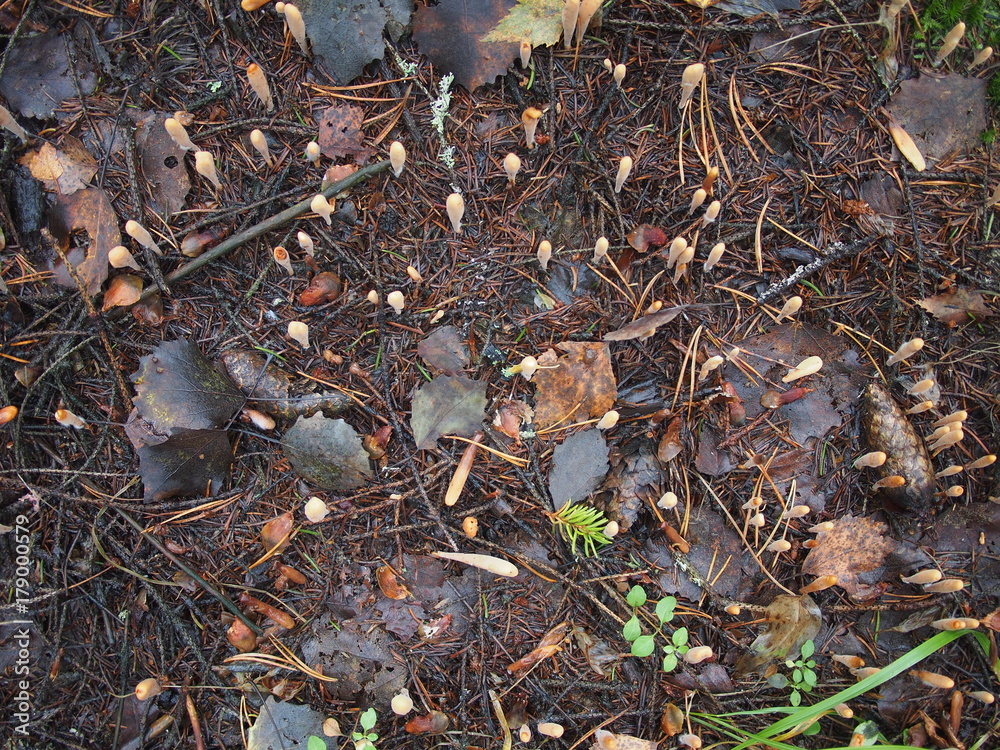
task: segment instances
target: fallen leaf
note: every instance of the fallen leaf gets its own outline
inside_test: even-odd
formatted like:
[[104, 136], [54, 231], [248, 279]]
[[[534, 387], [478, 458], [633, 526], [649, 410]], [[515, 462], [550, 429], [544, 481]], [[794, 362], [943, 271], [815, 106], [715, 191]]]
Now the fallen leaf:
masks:
[[323, 305], [338, 299], [342, 290], [342, 282], [336, 274], [331, 272], [322, 272], [315, 275], [310, 281], [307, 287], [299, 296], [299, 304], [303, 306], [314, 306]]
[[515, 674], [527, 670], [561, 650], [563, 643], [566, 639], [569, 628], [569, 622], [562, 622], [550, 629], [541, 639], [538, 644], [532, 651], [518, 659], [507, 667], [508, 672]]
[[521, 443], [521, 428], [523, 423], [530, 423], [534, 415], [533, 409], [527, 404], [519, 400], [508, 399], [498, 410], [493, 421], [493, 427], [517, 442]]
[[356, 489], [364, 484], [371, 476], [368, 454], [364, 449], [361, 438], [353, 428], [341, 419], [329, 419], [320, 413], [308, 418], [299, 417], [282, 439], [282, 448], [296, 472], [303, 478], [321, 488], [340, 491]]
[[446, 435], [469, 437], [482, 428], [486, 403], [486, 383], [459, 375], [454, 376], [440, 376], [425, 384], [416, 391], [413, 397], [410, 423], [417, 449], [426, 449], [434, 446], [439, 436]]
[[361, 108], [348, 105], [333, 105], [324, 111], [319, 120], [319, 130], [317, 141], [324, 155], [332, 159], [352, 156], [358, 164], [365, 164], [372, 151], [363, 145], [364, 135], [361, 129], [364, 113]]
[[294, 518], [292, 512], [286, 512], [266, 522], [261, 528], [261, 541], [265, 552], [269, 552], [280, 544], [281, 546], [275, 551], [280, 552], [288, 546], [291, 533], [294, 527]]
[[443, 373], [449, 375], [457, 373], [469, 365], [469, 349], [463, 337], [458, 329], [452, 326], [443, 326], [419, 342], [417, 350], [418, 354], [435, 373]]
[[564, 342], [557, 345], [562, 355], [551, 349], [540, 356], [537, 361], [541, 367], [534, 378], [537, 389], [535, 412], [535, 422], [541, 430], [565, 420], [569, 422], [600, 417], [612, 408], [617, 397], [617, 385], [611, 365], [609, 348], [607, 344], [596, 342]]
[[[49, 214], [49, 223], [53, 236], [84, 283], [88, 294], [96, 297], [108, 275], [108, 253], [115, 246], [121, 244], [121, 236], [118, 227], [118, 219], [105, 192], [99, 188], [86, 188], [69, 195], [55, 195]], [[71, 288], [77, 286], [60, 259], [56, 259], [53, 269], [57, 283]], [[75, 241], [77, 230], [85, 230], [90, 239], [90, 244], [86, 248], [70, 245]]]
[[254, 402], [254, 406], [271, 415], [289, 419], [299, 416], [311, 416], [321, 411], [326, 415], [332, 417], [341, 412], [351, 403], [349, 398], [339, 393], [321, 393], [299, 392], [294, 388], [291, 378], [273, 361], [259, 353], [245, 350], [231, 350], [224, 353], [221, 358], [226, 371], [239, 388]]
[[621, 659], [623, 655], [616, 650], [606, 641], [592, 635], [579, 626], [574, 626], [572, 632], [577, 645], [583, 653], [591, 669], [599, 676], [606, 677], [605, 667]]
[[106, 311], [114, 307], [132, 305], [139, 301], [143, 286], [142, 278], [132, 274], [124, 274], [114, 277], [111, 281], [104, 295], [102, 306], [102, 311]]
[[449, 719], [447, 715], [439, 711], [431, 711], [430, 713], [412, 718], [406, 722], [404, 728], [407, 733], [414, 734], [441, 734], [445, 732], [449, 725]]
[[518, 0], [518, 2], [495, 28], [482, 38], [482, 42], [528, 42], [533, 48], [556, 45], [562, 34], [562, 12], [565, 0]]
[[191, 187], [190, 178], [184, 162], [185, 151], [166, 132], [163, 123], [172, 113], [147, 111], [133, 115], [136, 122], [135, 143], [140, 169], [150, 190], [148, 198], [150, 207], [156, 214], [170, 216], [183, 208]]
[[584, 502], [600, 485], [607, 473], [609, 466], [609, 449], [602, 433], [595, 429], [586, 429], [571, 435], [553, 450], [552, 467], [548, 477], [549, 490], [555, 510], [569, 502]]
[[663, 229], [647, 224], [640, 224], [626, 236], [626, 239], [631, 246], [639, 252], [644, 253], [651, 247], [661, 247], [667, 244], [671, 240]]
[[546, 288], [558, 302], [564, 305], [569, 305], [577, 298], [587, 295], [599, 285], [600, 277], [590, 268], [587, 259], [581, 259], [574, 262], [561, 262], [555, 265], [550, 275]]
[[666, 464], [673, 460], [681, 452], [683, 445], [681, 434], [684, 425], [684, 421], [682, 417], [676, 415], [668, 424], [665, 431], [658, 444], [657, 453], [657, 458], [661, 463]]
[[137, 393], [135, 404], [140, 417], [149, 422], [156, 433], [169, 436], [181, 430], [211, 430], [224, 426], [245, 402], [245, 397], [230, 379], [216, 370], [194, 342], [186, 339], [162, 342], [151, 354], [140, 359], [139, 369], [132, 377]]
[[273, 695], [269, 695], [260, 709], [258, 717], [247, 733], [247, 750], [273, 750], [277, 748], [295, 748], [295, 750], [305, 750], [306, 742], [293, 741], [289, 738], [306, 738], [312, 735], [323, 737], [323, 727], [324, 715], [312, 709], [308, 705], [276, 700]]
[[940, 75], [924, 72], [918, 77], [903, 81], [887, 107], [890, 114], [913, 140], [922, 155], [931, 165], [956, 152], [964, 152], [981, 146], [980, 135], [987, 128], [985, 95], [988, 79], [951, 74]]
[[621, 531], [628, 531], [637, 520], [639, 512], [651, 502], [655, 502], [661, 495], [664, 476], [652, 441], [642, 436], [638, 436], [617, 447], [612, 454], [612, 468], [602, 488], [602, 498], [606, 492], [612, 494], [602, 503], [607, 516], [617, 522]]
[[[381, 628], [360, 623], [356, 620], [325, 616], [313, 624], [314, 637], [305, 640], [301, 647], [303, 660], [327, 676], [335, 678], [337, 683], [324, 683], [324, 689], [334, 700], [358, 702], [368, 705], [387, 706], [393, 697], [408, 685], [408, 670], [394, 658], [395, 640]], [[290, 747], [287, 737], [284, 747]], [[302, 742], [297, 750], [304, 750]]]
[[179, 495], [209, 496], [219, 491], [233, 463], [233, 453], [226, 432], [220, 429], [179, 429], [163, 442], [155, 445], [145, 445], [137, 449], [140, 464], [139, 471], [144, 487], [144, 501], [149, 502], [160, 502]]
[[988, 307], [981, 292], [958, 287], [954, 287], [950, 292], [932, 296], [917, 303], [925, 310], [950, 327], [979, 320], [994, 315], [993, 311]]
[[897, 541], [886, 537], [889, 528], [884, 524], [867, 517], [855, 517], [849, 514], [833, 521], [834, 526], [831, 530], [817, 534], [818, 545], [810, 550], [802, 565], [802, 573], [813, 576], [832, 575], [837, 576], [837, 584], [856, 600], [868, 600], [879, 596], [887, 586], [879, 585], [886, 571], [884, 565], [887, 555], [895, 549]]
[[594, 733], [595, 741], [590, 747], [594, 750], [657, 750], [659, 743], [624, 734], [614, 733], [598, 728]]
[[737, 674], [747, 674], [755, 671], [775, 660], [793, 659], [805, 641], [814, 639], [818, 635], [822, 622], [822, 614], [819, 608], [808, 595], [798, 596], [782, 595], [776, 597], [767, 608], [765, 617], [766, 625], [764, 631], [751, 646], [754, 656], [743, 655], [736, 664]]
[[[11, 108], [16, 108], [23, 116], [44, 119], [50, 118], [63, 100], [93, 94], [97, 83], [97, 74], [86, 53], [82, 55], [76, 40], [76, 31], [65, 32], [58, 28], [35, 35], [21, 34], [5, 53], [6, 64], [0, 82], [0, 91]], [[75, 47], [75, 59], [71, 62], [68, 50]]]
[[654, 313], [645, 315], [612, 332], [605, 334], [602, 340], [609, 341], [623, 341], [649, 337], [655, 332], [657, 328], [670, 322], [692, 306], [688, 305], [679, 305], [673, 307], [662, 309]]
[[368, 63], [384, 57], [385, 43], [383, 37], [383, 29], [392, 41], [397, 41], [409, 23], [413, 8], [413, 0], [353, 0], [341, 3], [324, 0], [298, 0], [296, 4], [302, 13], [314, 58], [331, 78], [343, 86], [361, 74]]
[[65, 136], [59, 150], [46, 142], [36, 151], [28, 152], [17, 161], [21, 164], [27, 166], [33, 177], [42, 182], [46, 190], [68, 196], [86, 187], [97, 173], [98, 167], [97, 161], [86, 149], [82, 142], [72, 136]]
[[164, 315], [162, 299], [159, 293], [154, 293], [146, 300], [138, 303], [132, 309], [133, 317], [142, 325], [157, 327], [162, 323]]
[[381, 566], [376, 569], [376, 578], [380, 589], [384, 595], [393, 600], [403, 600], [412, 595], [407, 587], [400, 582], [396, 573], [388, 566]]
[[470, 91], [493, 81], [505, 72], [520, 52], [519, 44], [506, 42], [482, 42], [482, 38], [496, 28], [514, 6], [514, 0], [445, 0], [434, 6], [418, 5], [413, 22], [413, 37], [419, 49], [437, 69], [437, 74], [454, 73], [455, 81]]

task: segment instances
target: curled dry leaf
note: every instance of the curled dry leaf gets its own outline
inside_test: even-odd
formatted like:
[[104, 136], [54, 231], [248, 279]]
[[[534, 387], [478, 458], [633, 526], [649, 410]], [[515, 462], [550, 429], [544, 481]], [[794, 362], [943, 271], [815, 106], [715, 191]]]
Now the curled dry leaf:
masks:
[[651, 247], [657, 248], [665, 245], [671, 240], [663, 229], [647, 224], [641, 224], [629, 233], [626, 238], [629, 244], [639, 252], [644, 253]]
[[294, 520], [292, 512], [287, 512], [265, 523], [261, 530], [261, 540], [266, 552], [271, 550], [280, 544], [279, 553], [287, 547], [290, 540], [292, 531], [294, 527]]
[[392, 568], [384, 565], [376, 569], [376, 578], [380, 589], [384, 595], [393, 600], [403, 600], [412, 594], [407, 587], [400, 582], [398, 576]]
[[536, 648], [507, 667], [508, 671], [515, 674], [526, 670], [561, 650], [563, 643], [566, 639], [569, 628], [569, 622], [562, 622], [550, 629], [542, 638]]
[[106, 311], [114, 307], [134, 305], [140, 299], [143, 283], [140, 277], [133, 274], [122, 274], [112, 279], [104, 296], [102, 307], [102, 311]]
[[235, 619], [227, 630], [227, 639], [236, 649], [242, 653], [246, 653], [254, 650], [257, 644], [257, 640], [256, 636], [250, 628], [240, 619]]
[[659, 442], [657, 449], [657, 458], [663, 464], [668, 463], [680, 453], [683, 447], [681, 436], [683, 424], [683, 417], [677, 416], [672, 419], [668, 424], [665, 432]]
[[981, 292], [958, 287], [954, 287], [949, 293], [931, 296], [917, 303], [919, 305], [949, 327], [955, 326], [992, 316], [993, 312], [987, 305]]
[[449, 725], [449, 719], [447, 715], [438, 711], [432, 711], [425, 715], [415, 717], [406, 722], [404, 729], [407, 733], [414, 734], [441, 734], [445, 732]]
[[670, 322], [687, 309], [694, 307], [690, 305], [680, 305], [662, 309], [654, 313], [640, 317], [617, 330], [604, 335], [603, 340], [608, 341], [622, 341], [648, 337], [652, 335], [658, 327]]
[[814, 639], [818, 635], [822, 622], [822, 612], [809, 595], [797, 596], [782, 595], [776, 597], [768, 607], [765, 616], [766, 624], [764, 632], [755, 640], [751, 647], [754, 655], [741, 657], [736, 664], [736, 674], [747, 674], [758, 670], [774, 660], [794, 658], [804, 642]]
[[660, 725], [662, 730], [666, 736], [672, 737], [684, 731], [685, 727], [683, 712], [674, 703], [670, 702], [666, 706], [662, 715]]
[[332, 302], [339, 298], [342, 291], [341, 279], [334, 273], [326, 271], [315, 275], [305, 290], [299, 295], [299, 304], [303, 306], [317, 306]]
[[493, 427], [519, 443], [521, 439], [520, 434], [522, 424], [531, 422], [534, 415], [533, 409], [527, 404], [519, 400], [508, 400], [498, 410], [493, 421]]

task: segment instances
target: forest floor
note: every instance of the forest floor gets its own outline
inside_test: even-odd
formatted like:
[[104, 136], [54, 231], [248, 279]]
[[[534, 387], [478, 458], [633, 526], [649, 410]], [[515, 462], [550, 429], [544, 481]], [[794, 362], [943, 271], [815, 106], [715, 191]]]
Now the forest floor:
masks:
[[[800, 8], [750, 17], [653, 0], [612, 1], [579, 48], [545, 47], [471, 93], [428, 62], [407, 31], [348, 85], [334, 83], [302, 53], [270, 6], [251, 14], [230, 3], [0, 3], [0, 91], [29, 140], [4, 133], [0, 355], [0, 441], [0, 570], [8, 583], [0, 625], [0, 734], [12, 748], [310, 747], [362, 747], [373, 707], [377, 748], [638, 747], [739, 746], [840, 748], [853, 744], [997, 749], [1000, 625], [1000, 481], [990, 457], [998, 446], [1000, 235], [990, 197], [1000, 183], [987, 83], [996, 66], [968, 67], [984, 40], [973, 33], [937, 68], [930, 64], [946, 28], [920, 33], [920, 6], [880, 25], [877, 3], [804, 0]], [[289, 435], [307, 421], [265, 399], [221, 407], [222, 415], [200, 421], [206, 401], [229, 391], [197, 355], [250, 361], [249, 391], [266, 361], [289, 376], [294, 392], [325, 392], [330, 433]], [[219, 168], [219, 189], [160, 131], [174, 113]], [[154, 428], [163, 414], [216, 441], [183, 446], [138, 434], [133, 409]], [[329, 224], [306, 208], [327, 168], [348, 182]], [[518, 566], [512, 578], [432, 556], [432, 551], [485, 553]], [[575, 538], [553, 514], [569, 500], [606, 514]], [[893, 145], [892, 118], [913, 137], [928, 163], [920, 172]], [[192, 260], [178, 250], [191, 231], [232, 245]], [[265, 69], [276, 108], [269, 113], [244, 75], [251, 62]], [[938, 431], [928, 460], [923, 439], [955, 412], [966, 411], [959, 442]], [[463, 453], [473, 465], [456, 505], [443, 500]], [[685, 66], [706, 65], [687, 108], [678, 109]], [[900, 579], [924, 568], [947, 581], [944, 594]], [[824, 368], [800, 381], [781, 382], [790, 367], [818, 355]], [[407, 165], [397, 178], [383, 161], [393, 140], [405, 145]], [[680, 273], [667, 255], [676, 236], [696, 249]], [[126, 236], [127, 219], [147, 227], [162, 256]], [[138, 269], [106, 267], [107, 251], [127, 244]], [[461, 230], [455, 232], [444, 207], [454, 191], [465, 198]], [[406, 718], [392, 713], [389, 701], [407, 688], [415, 708]], [[266, 133], [273, 163], [267, 166], [249, 140], [254, 128]], [[540, 111], [534, 148], [527, 149], [521, 114]], [[874, 450], [889, 454], [883, 468], [856, 469], [855, 459]], [[491, 77], [472, 53], [457, 81]], [[531, 355], [543, 366], [530, 381], [509, 369]], [[702, 207], [690, 206], [712, 167], [719, 171]], [[924, 347], [898, 364], [888, 356], [916, 337]], [[138, 701], [135, 686], [154, 677], [163, 691]], [[288, 338], [290, 321], [308, 325], [307, 346]], [[523, 164], [513, 183], [502, 170], [508, 152]], [[614, 184], [622, 156], [635, 161], [620, 190]], [[539, 721], [563, 725], [561, 740], [539, 734]], [[704, 645], [712, 654], [694, 665], [684, 651]], [[543, 239], [554, 249], [545, 269], [535, 253]], [[604, 59], [627, 66], [619, 88]], [[384, 304], [391, 291], [403, 292], [402, 313]], [[316, 165], [302, 156], [313, 139], [322, 149]], [[795, 295], [802, 308], [782, 319], [778, 311]], [[710, 270], [704, 262], [719, 242], [726, 250]], [[597, 238], [609, 239], [608, 257], [595, 260]], [[457, 26], [442, 44], [464, 45]], [[594, 428], [613, 409], [617, 424]]]

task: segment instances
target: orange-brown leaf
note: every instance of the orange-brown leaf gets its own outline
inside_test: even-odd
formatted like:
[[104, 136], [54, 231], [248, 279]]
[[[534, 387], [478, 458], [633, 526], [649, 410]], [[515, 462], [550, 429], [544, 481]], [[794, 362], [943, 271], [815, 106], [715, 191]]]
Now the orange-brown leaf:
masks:
[[399, 581], [398, 577], [393, 569], [388, 566], [380, 566], [376, 571], [376, 578], [380, 589], [384, 595], [393, 600], [401, 600], [406, 598], [411, 595], [409, 589]]
[[991, 316], [993, 312], [987, 305], [981, 292], [958, 287], [949, 293], [936, 295], [927, 298], [917, 303], [925, 310], [950, 327]]
[[617, 384], [611, 364], [608, 344], [596, 342], [565, 342], [557, 345], [562, 355], [550, 349], [538, 358], [539, 369], [534, 378], [537, 388], [535, 422], [541, 430], [564, 420], [570, 422], [603, 416], [613, 405], [617, 397]]
[[562, 622], [551, 629], [543, 636], [536, 648], [507, 667], [509, 672], [516, 673], [526, 670], [561, 650], [562, 645], [566, 638], [569, 626], [568, 622]]
[[829, 531], [817, 534], [818, 545], [811, 550], [802, 564], [802, 574], [815, 576], [836, 575], [838, 585], [853, 597], [864, 599], [874, 598], [884, 590], [884, 586], [879, 586], [885, 558], [898, 547], [897, 541], [885, 536], [889, 527], [868, 517], [856, 517], [847, 515], [833, 521], [834, 527]]
[[262, 543], [266, 551], [269, 551], [280, 544], [279, 552], [285, 549], [288, 544], [294, 524], [293, 516], [291, 512], [287, 512], [265, 523], [261, 530], [261, 535]]
[[661, 247], [667, 244], [671, 240], [663, 229], [647, 224], [641, 224], [628, 234], [626, 238], [629, 244], [639, 252], [644, 253], [651, 247]]
[[415, 717], [409, 720], [404, 727], [405, 731], [411, 734], [440, 734], [446, 731], [449, 724], [449, 720], [447, 715], [438, 711], [431, 711], [429, 714]]
[[125, 274], [114, 277], [111, 281], [103, 299], [102, 311], [106, 311], [114, 307], [131, 305], [137, 303], [140, 297], [143, 285], [141, 278], [133, 274]]
[[333, 272], [322, 272], [313, 277], [306, 289], [300, 294], [299, 304], [303, 306], [313, 306], [322, 305], [334, 301], [340, 296], [342, 289], [341, 279]]

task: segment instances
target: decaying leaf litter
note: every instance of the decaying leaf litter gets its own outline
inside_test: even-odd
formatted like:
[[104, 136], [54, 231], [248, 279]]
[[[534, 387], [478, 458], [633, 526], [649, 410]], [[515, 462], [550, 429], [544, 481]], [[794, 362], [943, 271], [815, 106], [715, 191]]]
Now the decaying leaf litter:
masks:
[[[3, 524], [29, 517], [36, 560], [33, 659], [36, 747], [140, 746], [172, 746], [198, 735], [217, 745], [266, 745], [277, 726], [291, 748], [337, 721], [349, 738], [365, 708], [377, 709], [378, 747], [500, 747], [506, 733], [562, 725], [551, 746], [640, 747], [719, 739], [698, 717], [788, 703], [788, 692], [767, 682], [811, 635], [819, 674], [814, 703], [923, 644], [948, 617], [994, 623], [997, 541], [995, 446], [996, 293], [992, 150], [976, 140], [990, 122], [974, 35], [934, 70], [935, 40], [918, 41], [910, 16], [845, 30], [838, 23], [876, 21], [878, 9], [852, 4], [614, 4], [578, 46], [535, 49], [523, 68], [516, 42], [482, 39], [515, 3], [449, 3], [417, 10], [409, 37], [409, 8], [383, 2], [353, 5], [343, 18], [316, 3], [302, 5], [314, 58], [306, 57], [270, 7], [121, 16], [111, 7], [71, 16], [72, 35], [46, 10], [33, 9], [3, 58], [0, 92], [31, 140], [4, 137], [3, 390], [4, 413]], [[995, 657], [966, 636], [918, 665], [956, 682], [945, 689], [909, 672], [848, 703], [856, 719], [831, 714], [801, 746], [842, 746], [862, 719], [876, 719], [888, 740], [970, 746], [988, 735], [994, 711], [974, 697], [996, 689]], [[649, 590], [649, 605], [677, 596], [676, 620], [712, 658], [664, 673], [656, 658], [633, 658], [623, 633], [634, 585]], [[903, 419], [930, 448], [934, 497], [881, 516], [881, 497], [911, 478], [854, 463], [901, 441], [879, 438]], [[620, 531], [595, 559], [572, 555], [557, 521], [564, 501], [592, 506]], [[142, 145], [172, 115], [217, 168], [215, 180], [169, 143]], [[320, 219], [313, 198], [327, 169], [334, 184], [368, 161], [376, 165]], [[872, 428], [857, 424], [860, 395], [877, 379], [897, 406]], [[127, 273], [144, 281], [147, 297], [123, 316], [107, 307], [112, 286]], [[517, 567], [511, 579], [430, 556], [438, 550], [481, 554]], [[224, 254], [211, 250], [300, 202], [303, 209]], [[299, 297], [319, 274], [335, 274], [343, 286], [309, 307]], [[243, 73], [253, 63], [265, 70], [276, 110], [270, 115]], [[408, 151], [399, 178], [378, 165], [395, 139]], [[167, 688], [154, 699], [117, 698], [151, 676]], [[687, 65], [705, 64], [686, 109], [678, 110]], [[139, 268], [110, 269], [104, 259], [123, 241]], [[415, 713], [398, 719], [388, 703], [407, 687]], [[464, 196], [460, 232], [444, 212], [454, 191]], [[468, 470], [455, 506], [442, 503], [463, 463]], [[552, 39], [552, 8], [539, 2], [540, 37]], [[794, 381], [789, 372], [819, 356], [822, 368]], [[927, 128], [928, 101], [954, 118]], [[735, 720], [742, 731], [758, 731], [768, 721], [748, 715]], [[555, 251], [544, 272], [534, 254], [544, 239]], [[308, 344], [288, 339], [291, 321], [306, 325]], [[184, 353], [176, 357], [150, 379], [151, 357]], [[778, 601], [822, 617], [775, 614]], [[145, 247], [125, 225], [131, 219], [151, 234]], [[512, 179], [501, 166], [509, 152], [522, 164]], [[197, 250], [209, 261], [179, 275]], [[351, 27], [334, 46], [325, 27]], [[267, 161], [250, 136], [257, 129], [268, 146]], [[902, 581], [923, 569], [939, 580]], [[293, 273], [275, 264], [282, 245]], [[796, 294], [802, 308], [778, 315]]]

